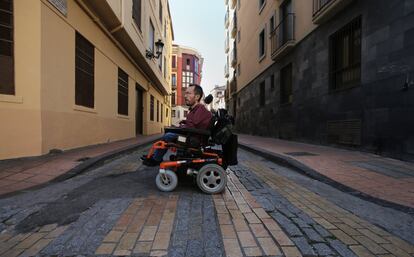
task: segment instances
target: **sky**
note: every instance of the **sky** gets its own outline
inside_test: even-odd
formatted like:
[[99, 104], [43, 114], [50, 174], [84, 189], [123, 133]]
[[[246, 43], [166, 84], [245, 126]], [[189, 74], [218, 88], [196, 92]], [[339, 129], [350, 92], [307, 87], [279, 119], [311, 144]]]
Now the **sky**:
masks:
[[191, 47], [197, 49], [204, 59], [203, 70], [201, 85], [205, 93], [209, 93], [214, 87], [214, 85], [225, 85], [224, 70], [225, 61], [224, 44], [224, 21], [225, 9], [223, 0], [169, 0], [170, 8], [172, 19], [174, 34], [174, 43], [177, 44]]

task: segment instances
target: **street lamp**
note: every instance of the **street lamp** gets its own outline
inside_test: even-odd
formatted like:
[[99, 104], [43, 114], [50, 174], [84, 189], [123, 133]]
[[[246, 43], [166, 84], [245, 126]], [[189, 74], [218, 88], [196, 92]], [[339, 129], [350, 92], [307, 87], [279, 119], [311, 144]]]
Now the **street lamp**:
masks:
[[149, 59], [158, 59], [162, 53], [164, 45], [160, 38], [155, 44], [156, 50], [156, 54], [155, 54], [151, 51], [150, 50], [146, 50], [146, 57]]

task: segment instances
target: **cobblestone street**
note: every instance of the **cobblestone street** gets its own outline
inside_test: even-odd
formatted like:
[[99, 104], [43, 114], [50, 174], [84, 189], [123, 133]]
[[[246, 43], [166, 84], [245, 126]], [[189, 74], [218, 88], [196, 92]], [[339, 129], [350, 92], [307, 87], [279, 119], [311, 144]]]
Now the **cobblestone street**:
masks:
[[160, 193], [154, 183], [157, 169], [144, 167], [137, 158], [149, 148], [142, 148], [138, 151], [107, 161], [101, 166], [62, 182], [31, 190], [0, 200], [0, 256], [113, 256], [279, 256], [414, 256], [414, 215], [383, 207], [340, 191], [245, 151], [239, 151], [239, 165], [229, 168], [227, 188], [223, 194], [212, 195], [202, 194], [190, 177], [180, 177], [179, 187], [172, 193]]

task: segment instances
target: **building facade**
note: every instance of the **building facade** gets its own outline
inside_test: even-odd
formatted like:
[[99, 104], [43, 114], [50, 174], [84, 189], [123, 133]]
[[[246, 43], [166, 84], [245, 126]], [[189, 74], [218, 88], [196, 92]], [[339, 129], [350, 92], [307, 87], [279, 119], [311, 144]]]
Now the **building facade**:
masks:
[[237, 62], [237, 42], [242, 34], [238, 33], [237, 18], [237, 10], [240, 9], [240, 2], [233, 0], [225, 0], [225, 8], [226, 8], [224, 20], [225, 30], [225, 34], [224, 51], [226, 55], [226, 61], [224, 69], [224, 74], [226, 81], [225, 99], [227, 107], [234, 109], [236, 103], [235, 100], [234, 95], [237, 91], [237, 78], [236, 74]]
[[[0, 129], [0, 159], [42, 155], [53, 149], [68, 149], [134, 137], [138, 134], [148, 135], [163, 132], [163, 127], [170, 124], [170, 89], [171, 59], [173, 33], [168, 1], [114, 0], [35, 0], [31, 1], [17, 0], [0, 0], [1, 4], [0, 10], [2, 18], [0, 25], [0, 118], [2, 122]], [[164, 42], [164, 48], [158, 59], [145, 57], [147, 51], [155, 53], [157, 40]]]
[[312, 143], [333, 145], [378, 153], [397, 158], [414, 160], [414, 82], [413, 78], [414, 58], [414, 19], [414, 6], [410, 1], [338, 0], [321, 0], [247, 1], [239, 0], [240, 7], [237, 11], [237, 30], [241, 32], [241, 40], [237, 44], [237, 66], [241, 67], [237, 75], [237, 92], [226, 96], [229, 103], [238, 102], [228, 105], [231, 112], [236, 113], [236, 127], [239, 132], [259, 135]]
[[213, 101], [207, 106], [209, 110], [213, 110], [224, 109], [226, 108], [225, 97], [225, 92], [226, 86], [221, 86], [215, 85], [215, 87], [211, 90], [209, 94], [211, 94], [213, 97]]
[[173, 46], [171, 62], [172, 70], [171, 75], [172, 95], [171, 99], [172, 103], [172, 125], [178, 125], [181, 120], [185, 119], [188, 112], [188, 108], [185, 103], [184, 97], [185, 91], [188, 86], [193, 83], [201, 85], [203, 63], [203, 59], [200, 53], [196, 50], [192, 48], [184, 46], [176, 45], [174, 44]]

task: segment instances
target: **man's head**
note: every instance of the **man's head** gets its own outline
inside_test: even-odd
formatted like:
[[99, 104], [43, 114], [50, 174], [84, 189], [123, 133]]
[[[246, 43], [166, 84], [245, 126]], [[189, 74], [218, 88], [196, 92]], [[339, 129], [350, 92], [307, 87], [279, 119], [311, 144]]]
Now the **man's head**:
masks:
[[202, 87], [196, 84], [190, 84], [185, 93], [185, 101], [186, 105], [191, 107], [194, 106], [200, 102], [203, 96], [203, 92]]

